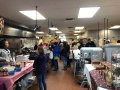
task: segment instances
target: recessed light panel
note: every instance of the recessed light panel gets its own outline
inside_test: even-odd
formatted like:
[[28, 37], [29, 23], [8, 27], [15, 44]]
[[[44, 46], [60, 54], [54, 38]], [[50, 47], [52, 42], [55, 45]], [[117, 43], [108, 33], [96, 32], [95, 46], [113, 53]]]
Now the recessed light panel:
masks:
[[59, 34], [63, 33], [60, 31], [56, 31], [56, 33], [61, 33]]
[[44, 34], [44, 32], [36, 32], [36, 34]]
[[75, 30], [79, 30], [84, 29], [84, 26], [80, 26], [82, 27], [75, 27]]
[[120, 28], [120, 25], [117, 25], [110, 27], [110, 29], [116, 29]]
[[[36, 20], [36, 10], [30, 10], [26, 11], [18, 11], [31, 19]], [[46, 18], [41, 14], [37, 11], [37, 20], [45, 20]]]
[[54, 27], [50, 27], [49, 29], [53, 31], [55, 31], [59, 29], [55, 27]]
[[100, 8], [101, 7], [87, 7], [85, 8], [80, 8], [79, 11], [78, 18], [92, 18]]

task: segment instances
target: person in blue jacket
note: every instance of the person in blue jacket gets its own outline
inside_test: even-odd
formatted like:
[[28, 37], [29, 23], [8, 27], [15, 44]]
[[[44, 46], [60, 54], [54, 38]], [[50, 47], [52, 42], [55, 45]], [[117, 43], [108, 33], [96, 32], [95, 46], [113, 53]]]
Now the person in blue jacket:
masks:
[[53, 56], [54, 68], [53, 70], [56, 71], [58, 70], [58, 61], [60, 53], [60, 47], [58, 43], [59, 42], [54, 42], [53, 49]]
[[[46, 64], [47, 60], [45, 59], [47, 59], [44, 53], [43, 47], [41, 46], [39, 47], [38, 48], [38, 55], [35, 56], [35, 60], [33, 66], [33, 68], [35, 68], [36, 75], [38, 82], [39, 86], [39, 90], [43, 90], [47, 90], [46, 85], [45, 79], [46, 69]], [[43, 89], [43, 88], [44, 88], [45, 89]]]

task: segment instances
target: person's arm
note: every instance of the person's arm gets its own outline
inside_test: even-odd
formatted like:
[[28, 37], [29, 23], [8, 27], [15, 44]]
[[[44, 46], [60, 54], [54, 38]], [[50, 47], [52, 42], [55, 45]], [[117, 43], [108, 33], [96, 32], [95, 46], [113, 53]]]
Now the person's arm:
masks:
[[33, 68], [35, 68], [37, 60], [35, 60], [33, 64]]
[[10, 62], [7, 52], [3, 49], [1, 49], [0, 52], [0, 59], [3, 59], [7, 61], [8, 62]]
[[33, 64], [33, 68], [36, 68], [37, 62], [37, 58], [38, 58], [36, 54], [35, 59]]

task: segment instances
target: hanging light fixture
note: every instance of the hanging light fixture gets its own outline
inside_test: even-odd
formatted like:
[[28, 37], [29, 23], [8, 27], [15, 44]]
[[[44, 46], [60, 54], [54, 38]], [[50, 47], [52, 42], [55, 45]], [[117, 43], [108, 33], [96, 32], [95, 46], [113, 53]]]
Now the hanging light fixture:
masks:
[[38, 26], [37, 14], [37, 9], [38, 7], [36, 5], [36, 23], [34, 29], [34, 31], [36, 31], [40, 29], [41, 27], [42, 26]]
[[49, 30], [54, 31], [58, 30], [58, 28], [54, 25], [51, 23], [51, 27], [50, 25]]

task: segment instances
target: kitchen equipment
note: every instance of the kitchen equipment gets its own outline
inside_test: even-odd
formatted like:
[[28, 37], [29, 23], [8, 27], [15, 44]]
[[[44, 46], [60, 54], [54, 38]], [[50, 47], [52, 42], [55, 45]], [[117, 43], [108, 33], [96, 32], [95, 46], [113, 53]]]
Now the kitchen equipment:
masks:
[[111, 63], [112, 52], [116, 50], [120, 49], [120, 44], [119, 43], [115, 44], [109, 43], [111, 44], [105, 44], [104, 47], [105, 56], [105, 60], [106, 60]]
[[16, 61], [28, 61], [29, 59], [28, 60], [29, 56], [30, 55], [17, 55], [16, 57]]
[[92, 59], [96, 60], [100, 60], [99, 61], [103, 60], [103, 52], [102, 48], [98, 47], [83, 47], [80, 49], [81, 55], [81, 57], [84, 59], [94, 60]]

